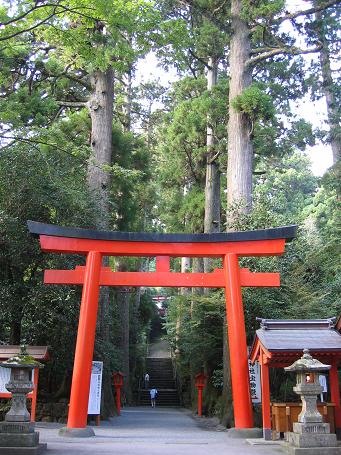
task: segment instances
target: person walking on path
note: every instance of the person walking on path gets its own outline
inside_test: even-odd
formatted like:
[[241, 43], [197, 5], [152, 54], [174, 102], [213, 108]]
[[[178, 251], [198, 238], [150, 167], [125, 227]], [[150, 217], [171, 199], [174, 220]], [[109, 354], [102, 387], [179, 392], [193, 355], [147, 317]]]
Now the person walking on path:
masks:
[[149, 383], [150, 377], [148, 373], [146, 373], [144, 377], [144, 383], [145, 389], [148, 389], [149, 387]]
[[150, 391], [151, 402], [151, 406], [154, 408], [155, 408], [156, 404], [157, 390], [158, 389], [152, 388]]

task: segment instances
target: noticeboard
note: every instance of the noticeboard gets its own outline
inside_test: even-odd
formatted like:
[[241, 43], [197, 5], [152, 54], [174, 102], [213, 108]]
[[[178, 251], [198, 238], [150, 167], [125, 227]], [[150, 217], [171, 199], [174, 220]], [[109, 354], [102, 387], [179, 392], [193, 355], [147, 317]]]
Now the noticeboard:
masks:
[[96, 415], [100, 415], [101, 394], [102, 384], [103, 362], [99, 361], [93, 361], [92, 364], [91, 380], [90, 385], [89, 395], [88, 410], [88, 414]]

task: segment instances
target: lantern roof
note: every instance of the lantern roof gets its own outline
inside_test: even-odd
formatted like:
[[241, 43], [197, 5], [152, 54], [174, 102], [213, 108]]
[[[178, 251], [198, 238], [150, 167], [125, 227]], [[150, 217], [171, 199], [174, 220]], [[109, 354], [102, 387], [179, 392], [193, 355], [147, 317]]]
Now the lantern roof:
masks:
[[312, 357], [309, 352], [309, 349], [303, 349], [303, 355], [300, 359], [296, 360], [293, 364], [283, 369], [287, 372], [313, 372], [326, 371], [330, 369], [332, 365], [327, 365]]

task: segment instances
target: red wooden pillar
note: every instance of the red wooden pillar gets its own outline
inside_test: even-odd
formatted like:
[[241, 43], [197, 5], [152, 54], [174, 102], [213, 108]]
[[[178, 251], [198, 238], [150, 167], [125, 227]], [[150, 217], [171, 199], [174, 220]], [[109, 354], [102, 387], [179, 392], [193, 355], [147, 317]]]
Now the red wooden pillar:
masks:
[[116, 404], [118, 415], [120, 415], [121, 407], [121, 388], [123, 385], [123, 374], [120, 372], [115, 372], [117, 373], [113, 373], [113, 381], [115, 389], [116, 395]]
[[271, 422], [270, 403], [270, 395], [269, 372], [269, 367], [266, 362], [265, 364], [266, 358], [263, 352], [261, 350], [260, 354], [261, 370], [261, 381], [262, 403], [262, 409], [263, 431], [263, 436], [265, 440], [271, 440], [272, 438]]
[[121, 405], [121, 389], [120, 387], [116, 387], [116, 402], [117, 412], [120, 417]]
[[39, 368], [35, 368], [33, 371], [33, 378], [34, 388], [32, 393], [31, 408], [31, 422], [35, 422], [36, 414], [37, 393], [38, 389], [38, 382], [39, 372]]
[[202, 416], [202, 396], [203, 390], [200, 386], [198, 389], [198, 416]]
[[248, 358], [246, 337], [244, 315], [242, 300], [240, 276], [238, 260], [238, 256], [232, 253], [225, 255], [224, 261], [224, 271], [226, 290], [225, 289], [227, 318], [228, 324], [228, 337], [230, 357], [232, 386], [232, 393], [234, 408], [235, 428], [240, 429], [253, 427], [253, 417], [249, 381]]
[[339, 433], [341, 433], [341, 414], [340, 391], [339, 380], [338, 375], [337, 362], [333, 362], [329, 374], [330, 382], [331, 400], [335, 405], [335, 426]]
[[87, 423], [87, 417], [89, 393], [94, 345], [98, 305], [100, 274], [102, 259], [102, 254], [95, 251], [90, 251], [87, 256], [82, 296], [75, 354], [72, 382], [67, 429], [81, 429], [86, 427]]

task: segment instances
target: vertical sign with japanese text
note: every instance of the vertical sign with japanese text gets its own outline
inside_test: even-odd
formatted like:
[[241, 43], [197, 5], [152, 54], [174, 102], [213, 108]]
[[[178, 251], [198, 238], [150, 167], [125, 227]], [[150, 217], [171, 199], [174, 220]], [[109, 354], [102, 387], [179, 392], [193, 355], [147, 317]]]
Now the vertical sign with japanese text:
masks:
[[92, 364], [91, 380], [89, 394], [88, 410], [88, 414], [96, 415], [100, 415], [101, 394], [102, 384], [103, 362], [99, 361], [93, 361]]
[[262, 399], [261, 398], [261, 388], [260, 367], [259, 362], [255, 362], [252, 366], [250, 359], [249, 362], [249, 374], [250, 384], [251, 398], [253, 403], [261, 403]]

